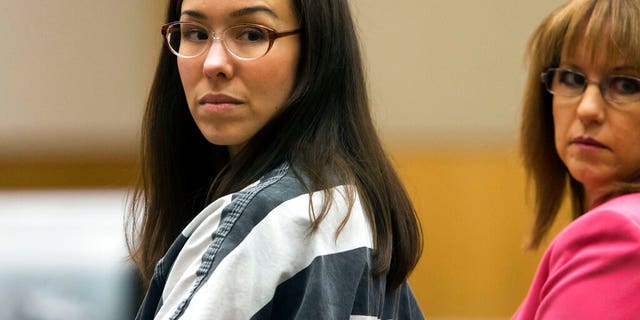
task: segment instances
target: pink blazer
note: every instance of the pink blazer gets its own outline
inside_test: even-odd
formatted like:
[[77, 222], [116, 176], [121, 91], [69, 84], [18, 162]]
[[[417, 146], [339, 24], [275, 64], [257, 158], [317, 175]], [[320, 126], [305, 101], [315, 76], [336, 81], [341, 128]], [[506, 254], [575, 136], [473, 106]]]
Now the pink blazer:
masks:
[[640, 192], [615, 198], [589, 211], [566, 227], [552, 242], [543, 256], [527, 296], [511, 320], [537, 319], [552, 320], [590, 319], [623, 320], [640, 319]]

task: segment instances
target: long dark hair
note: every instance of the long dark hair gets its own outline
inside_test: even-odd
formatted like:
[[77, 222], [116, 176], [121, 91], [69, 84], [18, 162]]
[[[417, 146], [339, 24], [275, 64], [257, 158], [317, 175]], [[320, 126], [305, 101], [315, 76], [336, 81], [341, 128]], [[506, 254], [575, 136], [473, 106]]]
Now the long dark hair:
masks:
[[[589, 53], [591, 58], [604, 52], [610, 58], [622, 57], [635, 66], [640, 66], [640, 3], [635, 0], [574, 0], [566, 3], [554, 11], [544, 19], [531, 36], [527, 50], [529, 72], [523, 100], [523, 108], [520, 143], [525, 169], [535, 188], [535, 220], [529, 244], [529, 248], [536, 248], [551, 228], [563, 201], [565, 190], [569, 189], [574, 219], [580, 216], [587, 210], [583, 185], [571, 176], [555, 150], [554, 129], [552, 110], [552, 96], [545, 90], [540, 78], [540, 73], [547, 68], [559, 66], [561, 54], [574, 55], [580, 41], [585, 41], [586, 47], [592, 49]], [[640, 184], [637, 178], [614, 185], [604, 197], [597, 199], [596, 204], [601, 203], [613, 197], [628, 193], [640, 191]]]
[[[283, 161], [289, 161], [299, 177], [306, 176], [310, 181], [306, 185], [309, 191], [328, 189], [336, 178], [355, 186], [374, 229], [376, 250], [373, 271], [376, 275], [387, 274], [388, 289], [393, 289], [403, 282], [417, 263], [422, 249], [422, 235], [415, 211], [407, 194], [384, 152], [371, 119], [359, 44], [347, 0], [329, 0], [317, 1], [291, 0], [300, 22], [301, 51], [295, 87], [285, 105], [245, 146], [237, 155], [230, 159], [226, 147], [211, 145], [199, 132], [189, 112], [177, 69], [175, 56], [167, 50], [162, 51], [147, 105], [143, 126], [142, 168], [140, 180], [132, 201], [130, 231], [141, 233], [137, 241], [129, 241], [133, 259], [140, 268], [143, 277], [147, 282], [153, 273], [154, 266], [188, 222], [210, 201], [220, 196], [240, 190]], [[169, 3], [167, 22], [179, 19], [181, 0], [174, 0]], [[330, 196], [324, 201], [321, 212], [313, 213], [313, 230], [324, 217], [331, 202]]]

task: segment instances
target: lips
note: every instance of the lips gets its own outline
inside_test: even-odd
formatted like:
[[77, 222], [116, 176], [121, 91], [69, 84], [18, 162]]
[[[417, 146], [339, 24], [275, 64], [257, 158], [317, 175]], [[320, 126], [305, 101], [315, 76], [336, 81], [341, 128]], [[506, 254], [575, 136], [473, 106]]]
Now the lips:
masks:
[[571, 143], [573, 144], [577, 144], [586, 146], [593, 147], [608, 149], [608, 147], [596, 140], [592, 138], [588, 137], [579, 137], [574, 139]]
[[209, 104], [214, 105], [226, 105], [224, 104], [230, 105], [241, 104], [244, 102], [240, 100], [227, 95], [221, 94], [208, 94], [199, 99], [198, 103], [201, 105]]

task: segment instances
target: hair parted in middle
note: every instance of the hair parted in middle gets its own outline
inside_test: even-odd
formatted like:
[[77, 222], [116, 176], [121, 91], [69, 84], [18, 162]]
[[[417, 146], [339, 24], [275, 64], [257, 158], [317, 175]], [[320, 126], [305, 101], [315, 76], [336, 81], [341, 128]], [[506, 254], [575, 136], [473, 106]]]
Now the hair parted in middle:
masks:
[[[421, 231], [414, 208], [382, 147], [371, 118], [360, 48], [347, 0], [289, 0], [299, 20], [301, 50], [295, 84], [289, 99], [276, 115], [248, 141], [241, 151], [231, 159], [225, 146], [212, 145], [200, 133], [189, 111], [179, 75], [175, 56], [166, 49], [162, 50], [146, 109], [143, 124], [142, 174], [132, 202], [133, 229], [139, 227], [139, 242], [130, 245], [133, 257], [147, 281], [151, 278], [155, 264], [186, 225], [211, 201], [219, 197], [242, 189], [282, 162], [289, 161], [296, 172], [309, 191], [328, 189], [337, 179], [356, 188], [374, 229], [376, 252], [373, 270], [376, 274], [388, 273], [387, 286], [392, 289], [401, 284], [417, 263], [422, 249]], [[172, 0], [169, 4], [166, 23], [179, 20], [182, 0]], [[331, 202], [330, 192], [326, 193], [321, 211], [313, 213], [313, 229], [323, 219]], [[141, 219], [136, 220], [136, 211], [142, 211]]]

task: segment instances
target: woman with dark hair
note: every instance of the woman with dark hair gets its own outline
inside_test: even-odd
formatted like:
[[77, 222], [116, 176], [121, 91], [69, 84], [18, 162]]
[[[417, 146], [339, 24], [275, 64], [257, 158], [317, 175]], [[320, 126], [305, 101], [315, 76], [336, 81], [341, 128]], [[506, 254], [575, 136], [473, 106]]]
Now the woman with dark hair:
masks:
[[133, 199], [131, 252], [148, 289], [137, 319], [423, 319], [406, 279], [420, 257], [422, 245], [420, 228], [413, 206], [383, 150], [372, 123], [358, 43], [347, 0], [262, 0], [248, 1], [206, 0], [171, 0], [162, 33], [166, 39], [147, 104], [143, 126], [142, 174]]
[[568, 187], [573, 210], [574, 221], [555, 237], [543, 257], [528, 295], [512, 319], [639, 319], [640, 312], [640, 2], [636, 0], [572, 0], [551, 13], [534, 32], [528, 46], [529, 76], [525, 92], [521, 134], [521, 145], [526, 169], [535, 187], [536, 216], [530, 247], [536, 248], [552, 226]]

